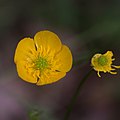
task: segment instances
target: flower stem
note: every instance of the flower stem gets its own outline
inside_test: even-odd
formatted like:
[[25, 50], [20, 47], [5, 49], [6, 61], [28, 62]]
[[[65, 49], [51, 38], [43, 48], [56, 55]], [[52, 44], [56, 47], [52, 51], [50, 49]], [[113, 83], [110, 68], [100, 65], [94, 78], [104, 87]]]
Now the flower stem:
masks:
[[68, 104], [68, 108], [64, 118], [64, 120], [68, 120], [72, 111], [76, 100], [78, 96], [83, 85], [91, 73], [92, 71], [91, 69], [83, 78], [80, 82], [76, 90], [74, 95], [73, 96], [69, 105]]

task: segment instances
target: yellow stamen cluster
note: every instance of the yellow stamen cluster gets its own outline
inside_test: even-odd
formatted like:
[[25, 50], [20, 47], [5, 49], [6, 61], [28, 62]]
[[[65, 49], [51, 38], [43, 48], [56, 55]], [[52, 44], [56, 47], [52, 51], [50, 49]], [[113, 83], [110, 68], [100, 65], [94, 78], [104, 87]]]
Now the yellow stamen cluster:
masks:
[[48, 62], [45, 58], [39, 57], [37, 57], [39, 58], [35, 60], [34, 64], [35, 64], [34, 68], [36, 69], [43, 70], [47, 67], [48, 67]]

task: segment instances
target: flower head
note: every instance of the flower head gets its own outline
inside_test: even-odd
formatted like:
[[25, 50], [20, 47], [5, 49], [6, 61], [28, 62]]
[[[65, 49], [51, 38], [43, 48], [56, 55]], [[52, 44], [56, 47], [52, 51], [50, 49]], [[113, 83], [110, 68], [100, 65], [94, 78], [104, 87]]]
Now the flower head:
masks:
[[108, 51], [104, 54], [96, 54], [92, 57], [91, 61], [91, 65], [92, 65], [94, 70], [96, 70], [99, 77], [101, 77], [99, 73], [100, 72], [104, 72], [104, 73], [108, 72], [112, 74], [117, 74], [117, 72], [114, 72], [115, 68], [120, 68], [120, 66], [118, 66], [112, 65], [112, 62], [116, 59], [111, 57], [113, 57], [113, 55], [112, 51]]
[[35, 34], [34, 39], [30, 38], [25, 38], [20, 41], [17, 46], [15, 53], [14, 61], [16, 65], [19, 77], [28, 82], [33, 83], [37, 83], [35, 84], [40, 85], [49, 84], [55, 82], [64, 77], [69, 70], [71, 69], [72, 65], [72, 55], [70, 50], [67, 46], [63, 45], [58, 37], [55, 33], [48, 31], [41, 31]]

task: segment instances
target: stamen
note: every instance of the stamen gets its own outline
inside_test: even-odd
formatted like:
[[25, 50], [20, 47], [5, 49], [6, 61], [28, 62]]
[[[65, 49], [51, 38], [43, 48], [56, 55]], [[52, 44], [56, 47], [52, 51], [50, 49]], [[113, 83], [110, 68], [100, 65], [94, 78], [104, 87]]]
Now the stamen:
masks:
[[36, 61], [34, 63], [35, 68], [41, 70], [42, 70], [48, 67], [48, 62], [45, 58], [39, 57], [38, 57]]
[[100, 78], [102, 76], [99, 74], [99, 70], [97, 73]]
[[111, 74], [117, 74], [117, 72], [112, 72], [110, 71]]
[[108, 61], [106, 57], [104, 56], [100, 56], [98, 59], [98, 64], [102, 66], [106, 65]]
[[111, 65], [115, 68], [120, 68], [120, 66]]
[[61, 72], [59, 70], [55, 70], [57, 72]]

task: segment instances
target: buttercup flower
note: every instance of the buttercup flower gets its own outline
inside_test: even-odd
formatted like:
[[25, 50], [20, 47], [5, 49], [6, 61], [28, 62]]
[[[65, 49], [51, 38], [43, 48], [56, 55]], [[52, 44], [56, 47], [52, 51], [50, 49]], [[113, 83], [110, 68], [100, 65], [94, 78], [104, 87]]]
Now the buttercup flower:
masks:
[[108, 72], [112, 74], [117, 74], [117, 72], [114, 72], [115, 68], [120, 68], [120, 66], [118, 66], [112, 65], [112, 62], [116, 59], [111, 57], [113, 57], [113, 55], [112, 51], [108, 51], [104, 54], [96, 54], [92, 57], [91, 61], [91, 65], [92, 65], [94, 70], [96, 70], [99, 77], [101, 77], [99, 73], [100, 72], [104, 72], [104, 73]]
[[70, 50], [67, 46], [63, 45], [58, 37], [55, 33], [48, 31], [41, 31], [35, 34], [34, 39], [30, 38], [25, 38], [21, 40], [18, 44], [15, 52], [14, 61], [16, 65], [19, 77], [28, 82], [38, 84], [36, 85], [40, 85], [49, 84], [55, 82], [64, 77], [69, 70], [71, 69], [72, 65], [72, 55]]

